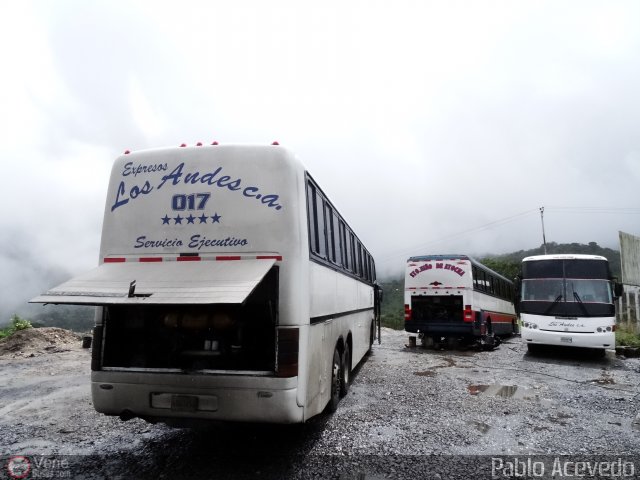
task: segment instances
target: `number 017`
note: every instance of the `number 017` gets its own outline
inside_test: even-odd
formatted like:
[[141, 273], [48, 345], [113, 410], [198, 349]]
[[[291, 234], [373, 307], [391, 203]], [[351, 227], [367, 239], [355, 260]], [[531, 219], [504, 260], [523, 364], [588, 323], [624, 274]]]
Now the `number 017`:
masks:
[[191, 194], [187, 195], [183, 194], [177, 194], [172, 197], [172, 208], [174, 211], [197, 210], [203, 210], [205, 207], [210, 197], [210, 193], [198, 193], [196, 194]]

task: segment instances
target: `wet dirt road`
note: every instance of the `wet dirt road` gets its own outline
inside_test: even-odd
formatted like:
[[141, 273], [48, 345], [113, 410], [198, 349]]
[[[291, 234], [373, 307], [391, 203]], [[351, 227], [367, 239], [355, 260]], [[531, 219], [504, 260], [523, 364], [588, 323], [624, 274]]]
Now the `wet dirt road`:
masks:
[[[489, 460], [467, 456], [584, 455], [634, 455], [640, 452], [640, 426], [634, 423], [640, 407], [640, 359], [622, 359], [610, 352], [602, 360], [576, 351], [550, 351], [531, 357], [518, 338], [509, 339], [493, 352], [409, 349], [407, 333], [383, 330], [383, 341], [357, 370], [350, 390], [334, 415], [321, 415], [304, 425], [286, 426], [222, 424], [194, 430], [151, 425], [137, 419], [125, 422], [96, 413], [92, 408], [89, 387], [90, 351], [79, 348], [27, 358], [0, 357], [0, 432], [1, 478], [6, 477], [9, 457], [25, 456], [33, 471], [50, 478], [395, 478], [471, 478], [464, 471], [454, 472], [454, 463], [485, 463]], [[33, 463], [44, 457], [51, 462], [46, 469]]]

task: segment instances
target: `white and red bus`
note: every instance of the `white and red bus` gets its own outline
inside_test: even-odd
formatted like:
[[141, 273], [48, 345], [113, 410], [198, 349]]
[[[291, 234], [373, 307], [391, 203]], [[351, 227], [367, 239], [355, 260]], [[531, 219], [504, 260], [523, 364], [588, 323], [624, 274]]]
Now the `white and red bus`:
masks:
[[405, 279], [405, 331], [412, 333], [417, 333], [424, 344], [430, 343], [439, 344], [445, 341], [461, 340], [466, 343], [478, 341], [483, 345], [491, 346], [495, 344], [495, 336], [510, 335], [517, 332], [517, 321], [514, 306], [514, 287], [511, 281], [466, 255], [428, 255], [408, 258]]
[[91, 373], [93, 403], [97, 411], [127, 419], [135, 417], [174, 424], [218, 420], [288, 423], [304, 422], [327, 407], [332, 412], [348, 389], [351, 371], [372, 347], [379, 310], [373, 257], [297, 158], [281, 146], [226, 146], [216, 145], [157, 149], [124, 154], [115, 161], [108, 189], [98, 267], [42, 294], [35, 303], [97, 305]]

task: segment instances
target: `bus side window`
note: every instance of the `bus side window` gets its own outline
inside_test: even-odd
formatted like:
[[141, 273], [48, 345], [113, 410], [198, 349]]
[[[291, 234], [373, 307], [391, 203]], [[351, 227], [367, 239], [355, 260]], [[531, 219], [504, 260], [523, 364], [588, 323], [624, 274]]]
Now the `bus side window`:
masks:
[[357, 275], [357, 259], [355, 251], [355, 242], [353, 233], [350, 230], [349, 235], [349, 255], [351, 267], [351, 272]]
[[347, 247], [345, 225], [341, 219], [339, 223], [340, 244], [340, 248], [342, 256], [342, 265], [344, 269], [348, 271], [350, 268], [350, 262], [348, 256], [348, 251]]
[[340, 239], [340, 223], [336, 212], [333, 212], [331, 224], [332, 236], [332, 242], [334, 250], [334, 263], [342, 266], [342, 247]]
[[366, 280], [370, 280], [370, 258], [368, 254], [368, 253], [365, 252], [364, 257], [365, 257], [364, 261], [365, 271], [365, 278]]
[[321, 257], [325, 259], [327, 258], [327, 231], [325, 223], [324, 206], [324, 200], [319, 194], [317, 197], [317, 216], [318, 248], [316, 253]]
[[333, 222], [333, 212], [331, 207], [326, 202], [325, 204], [324, 210], [325, 214], [324, 220], [325, 220], [326, 235], [327, 247], [327, 257], [331, 262], [336, 263], [336, 250], [334, 241]]
[[307, 183], [307, 198], [308, 214], [309, 236], [309, 245], [311, 252], [318, 253], [318, 240], [317, 219], [316, 196], [316, 192], [315, 188], [311, 183]]
[[478, 270], [478, 287], [480, 291], [485, 291], [487, 290], [486, 285], [485, 272], [479, 269]]

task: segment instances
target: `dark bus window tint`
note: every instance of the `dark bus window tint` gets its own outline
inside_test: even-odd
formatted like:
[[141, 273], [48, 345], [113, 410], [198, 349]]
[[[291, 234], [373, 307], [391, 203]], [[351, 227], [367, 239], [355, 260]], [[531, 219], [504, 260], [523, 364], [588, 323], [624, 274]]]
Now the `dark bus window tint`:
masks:
[[492, 285], [491, 276], [486, 272], [484, 272], [485, 286], [485, 291], [488, 293], [492, 293]]
[[602, 260], [588, 260], [579, 259], [575, 260], [565, 260], [565, 274], [566, 278], [591, 279], [608, 279], [609, 277], [608, 265], [606, 261]]
[[485, 272], [479, 269], [478, 268], [477, 274], [478, 272], [478, 289], [482, 291], [486, 291], [487, 289], [487, 285], [485, 277]]
[[355, 274], [357, 274], [357, 257], [355, 247], [355, 240], [354, 236], [352, 232], [349, 232], [349, 244], [350, 242], [349, 248], [351, 263], [351, 271]]
[[553, 260], [539, 260], [537, 261], [533, 261], [523, 262], [522, 266], [523, 278], [563, 278], [563, 266], [561, 261]]
[[327, 244], [328, 250], [327, 255], [328, 259], [335, 263], [336, 259], [336, 253], [334, 241], [333, 226], [333, 215], [332, 208], [325, 202], [325, 223]]
[[357, 241], [357, 248], [358, 268], [358, 276], [362, 277], [363, 275], [363, 269], [362, 252], [362, 248], [361, 244]]
[[317, 221], [316, 198], [316, 191], [314, 186], [309, 183], [307, 184], [308, 204], [308, 213], [309, 235], [309, 244], [311, 252], [318, 253], [318, 244]]
[[334, 211], [332, 218], [332, 227], [333, 239], [332, 241], [335, 249], [334, 256], [334, 262], [342, 266], [342, 252], [340, 234], [340, 222], [336, 213]]
[[348, 253], [346, 238], [346, 233], [344, 221], [340, 221], [339, 224], [340, 244], [342, 263], [343, 267], [348, 270], [350, 264], [348, 258]]
[[368, 254], [364, 251], [364, 278], [367, 280], [371, 279], [370, 278], [370, 263]]
[[317, 208], [317, 226], [318, 246], [317, 251], [318, 255], [323, 258], [327, 258], [326, 241], [326, 228], [324, 218], [324, 202], [321, 196], [318, 195]]

